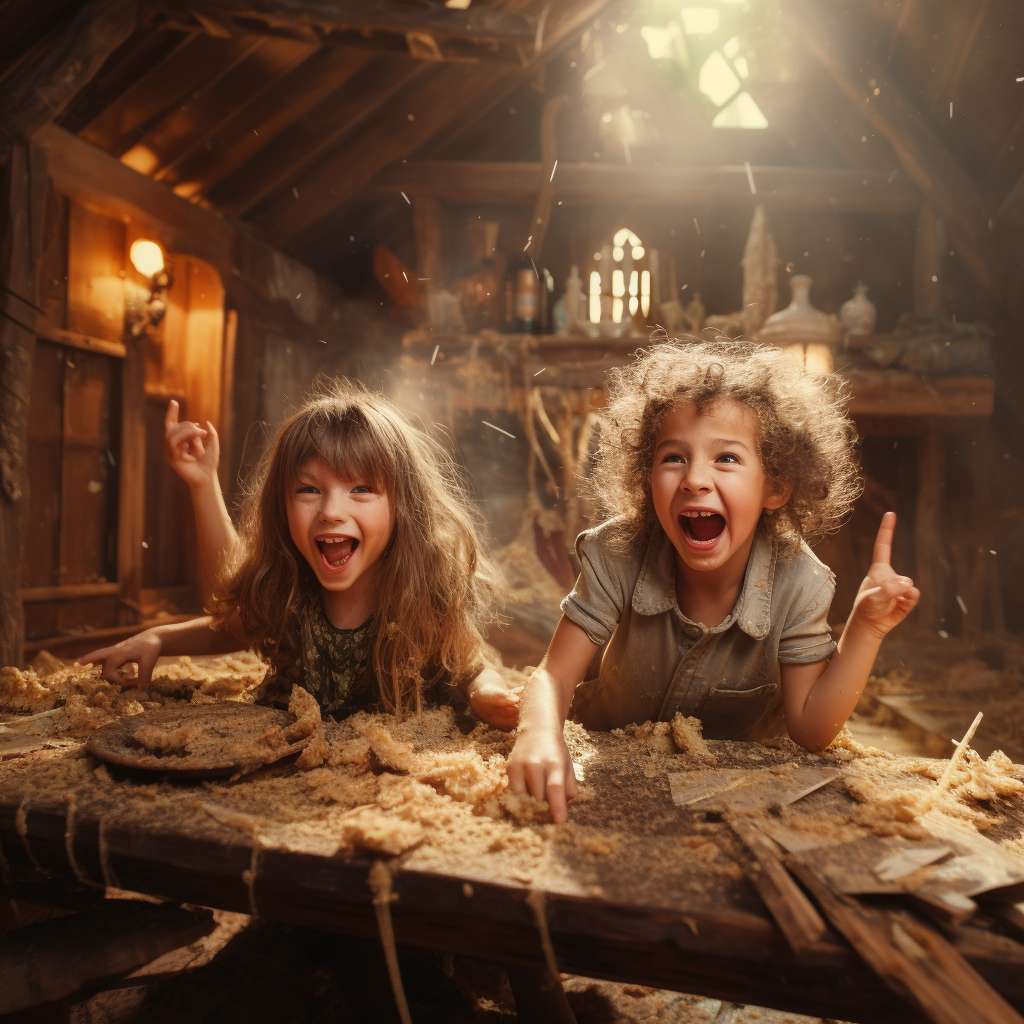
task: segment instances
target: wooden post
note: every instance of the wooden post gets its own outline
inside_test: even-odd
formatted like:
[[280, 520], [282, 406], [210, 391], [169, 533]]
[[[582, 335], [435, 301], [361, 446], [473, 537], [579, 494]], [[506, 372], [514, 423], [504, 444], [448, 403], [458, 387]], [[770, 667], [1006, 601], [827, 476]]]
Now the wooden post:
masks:
[[121, 399], [121, 441], [119, 487], [117, 562], [120, 597], [122, 603], [121, 624], [133, 624], [141, 619], [140, 593], [142, 584], [145, 505], [145, 476], [146, 454], [145, 419], [145, 356], [142, 338], [132, 338], [126, 324], [125, 337], [127, 352], [122, 362]]
[[941, 318], [946, 316], [942, 295], [943, 269], [944, 259], [948, 250], [948, 239], [944, 220], [930, 203], [924, 202], [921, 207], [918, 221], [915, 245], [913, 271], [913, 307], [915, 313]]
[[556, 187], [554, 176], [557, 172], [557, 142], [555, 128], [558, 114], [569, 99], [566, 95], [552, 97], [546, 104], [541, 117], [540, 138], [542, 157], [542, 178], [528, 232], [530, 240], [527, 245], [527, 249], [538, 268], [542, 265], [542, 253], [550, 218]]
[[9, 147], [0, 179], [0, 282], [6, 290], [0, 298], [0, 307], [5, 312], [0, 318], [0, 665], [20, 665], [24, 630], [23, 610], [19, 591], [25, 527], [29, 503], [27, 467], [28, 413], [35, 342], [35, 307], [38, 301], [37, 271], [42, 251], [46, 185], [46, 151], [34, 144], [21, 142]]
[[945, 605], [945, 572], [942, 564], [945, 559], [945, 546], [942, 528], [944, 493], [944, 469], [945, 455], [942, 435], [934, 423], [928, 422], [918, 442], [918, 473], [915, 528], [916, 570], [915, 581], [921, 592], [918, 614], [922, 625], [938, 630]]

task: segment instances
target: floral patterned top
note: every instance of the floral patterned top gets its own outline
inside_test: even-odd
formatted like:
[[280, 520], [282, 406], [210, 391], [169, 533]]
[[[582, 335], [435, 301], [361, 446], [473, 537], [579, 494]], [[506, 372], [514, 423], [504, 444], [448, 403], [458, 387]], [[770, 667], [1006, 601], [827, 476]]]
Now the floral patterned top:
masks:
[[377, 702], [377, 689], [373, 661], [373, 651], [376, 640], [377, 624], [373, 617], [356, 629], [341, 629], [329, 622], [318, 596], [305, 601], [299, 614], [302, 631], [301, 645], [302, 663], [279, 670], [280, 681], [290, 690], [291, 683], [299, 683], [318, 700], [324, 714], [338, 718]]

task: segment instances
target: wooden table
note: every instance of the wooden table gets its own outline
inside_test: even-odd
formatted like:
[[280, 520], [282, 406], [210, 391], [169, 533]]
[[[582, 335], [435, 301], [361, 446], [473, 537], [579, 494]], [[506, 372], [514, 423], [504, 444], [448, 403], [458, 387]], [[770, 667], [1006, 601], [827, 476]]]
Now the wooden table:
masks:
[[[694, 851], [693, 836], [706, 835], [726, 854], [736, 839], [714, 813], [681, 810], [671, 801], [667, 773], [693, 764], [682, 756], [660, 755], [656, 777], [645, 776], [648, 755], [639, 754], [630, 768], [589, 766], [587, 780], [595, 798], [575, 805], [570, 819], [578, 830], [596, 824], [617, 837], [617, 854], [607, 858], [585, 858], [571, 842], [554, 842], [563, 881], [534, 882], [543, 892], [546, 919], [560, 970], [587, 976], [636, 983], [850, 1021], [907, 1023], [921, 1019], [883, 985], [835, 932], [830, 931], [799, 959], [791, 950], [743, 873], [713, 870]], [[76, 884], [114, 883], [128, 889], [195, 904], [245, 912], [280, 921], [376, 938], [378, 931], [368, 881], [372, 858], [324, 855], [268, 845], [256, 851], [243, 829], [211, 819], [185, 822], [140, 796], [126, 803], [76, 800], [68, 833], [70, 789], [33, 794], [23, 805], [32, 763], [26, 759], [22, 783], [0, 785], [0, 845], [8, 878], [29, 880], [44, 872]], [[406, 855], [391, 861], [395, 894], [392, 912], [397, 942], [508, 964], [540, 966], [545, 962], [529, 885], [464, 872], [456, 860], [442, 872], [408, 868]], [[1011, 1003], [1024, 1009], [1024, 946], [966, 925], [949, 932], [956, 947]], [[721, 766], [755, 764], [748, 756], [754, 750], [759, 768], [793, 761], [828, 766], [830, 760], [778, 749], [712, 741]], [[804, 799], [808, 812], [852, 802], [838, 780]], [[206, 799], [206, 791], [194, 784], [178, 783], [177, 796]], [[600, 750], [621, 740], [599, 733], [592, 738]], [[271, 771], [295, 771], [284, 763]], [[60, 756], [78, 756], [73, 747]]]

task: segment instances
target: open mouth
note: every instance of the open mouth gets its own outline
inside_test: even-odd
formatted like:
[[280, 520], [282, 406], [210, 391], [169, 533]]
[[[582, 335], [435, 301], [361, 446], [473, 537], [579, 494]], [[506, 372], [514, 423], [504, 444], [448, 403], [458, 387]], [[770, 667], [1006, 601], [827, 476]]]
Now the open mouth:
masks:
[[679, 519], [684, 534], [692, 542], [699, 545], [710, 545], [723, 533], [726, 524], [724, 517], [717, 513], [702, 511], [680, 512]]
[[316, 540], [316, 544], [320, 551], [323, 560], [327, 567], [334, 570], [342, 569], [347, 563], [355, 552], [359, 545], [359, 540], [351, 537], [343, 538], [321, 538]]

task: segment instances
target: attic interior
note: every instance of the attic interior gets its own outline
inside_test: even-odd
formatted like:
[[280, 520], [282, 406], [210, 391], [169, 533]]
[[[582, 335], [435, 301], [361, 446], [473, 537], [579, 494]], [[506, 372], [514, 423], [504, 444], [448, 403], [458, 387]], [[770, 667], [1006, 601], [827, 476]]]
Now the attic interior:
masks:
[[[0, 276], [0, 975], [13, 979], [0, 1021], [272, 1021], [1015, 1021], [1024, 1007], [1024, 432], [1024, 8], [1010, 0], [692, 0], [41, 0], [0, 6], [0, 156], [4, 226]], [[569, 722], [564, 739], [583, 792], [562, 824], [506, 787], [513, 741], [465, 713], [314, 719], [304, 750], [192, 771], [161, 748], [154, 763], [111, 759], [94, 738], [140, 715], [258, 705], [267, 663], [252, 652], [162, 656], [147, 691], [107, 681], [74, 660], [149, 630], [196, 622], [220, 594], [187, 488], [165, 454], [165, 415], [216, 429], [219, 485], [235, 525], [283, 423], [338, 377], [382, 393], [450, 455], [466, 484], [485, 551], [504, 579], [504, 609], [483, 636], [516, 698], [543, 658], [583, 566], [576, 537], [603, 519], [594, 481], [612, 373], [668, 340], [743, 339], [781, 347], [806, 374], [841, 377], [862, 491], [840, 529], [812, 547], [836, 578], [827, 624], [837, 641], [853, 615], [883, 514], [897, 513], [891, 564], [921, 591], [918, 604], [882, 645], [844, 733], [818, 754], [782, 736], [758, 747], [650, 721], [599, 734]], [[793, 786], [756, 802], [758, 771]]]

